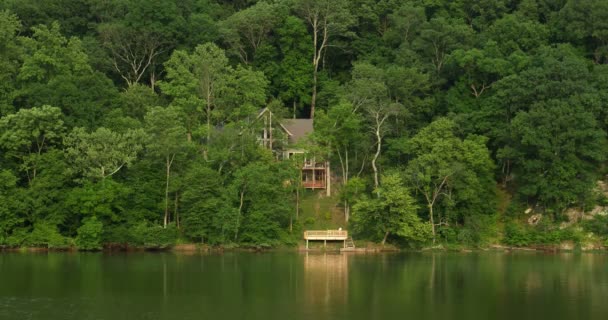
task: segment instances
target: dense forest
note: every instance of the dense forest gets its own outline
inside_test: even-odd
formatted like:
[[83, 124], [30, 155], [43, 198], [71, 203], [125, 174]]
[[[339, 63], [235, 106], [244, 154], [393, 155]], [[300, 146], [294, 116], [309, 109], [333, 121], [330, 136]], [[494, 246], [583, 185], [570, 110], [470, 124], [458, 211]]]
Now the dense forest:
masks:
[[[608, 0], [162, 0], [0, 0], [0, 247], [39, 246], [96, 249], [109, 243], [161, 248], [185, 241], [216, 245], [261, 245], [296, 244], [307, 224], [299, 218], [298, 160], [284, 161], [258, 143], [256, 114], [264, 107], [283, 117], [314, 118], [315, 132], [306, 143], [309, 152], [332, 163], [340, 211], [357, 238], [408, 245], [457, 243], [479, 245], [500, 241], [512, 245], [580, 241], [592, 231], [599, 240], [608, 235], [608, 218], [602, 214], [584, 218], [585, 213], [608, 203], [600, 188], [606, 166], [608, 115]], [[583, 223], [571, 224], [568, 210], [580, 211]], [[542, 221], [531, 227], [526, 222], [531, 214], [542, 214]]]

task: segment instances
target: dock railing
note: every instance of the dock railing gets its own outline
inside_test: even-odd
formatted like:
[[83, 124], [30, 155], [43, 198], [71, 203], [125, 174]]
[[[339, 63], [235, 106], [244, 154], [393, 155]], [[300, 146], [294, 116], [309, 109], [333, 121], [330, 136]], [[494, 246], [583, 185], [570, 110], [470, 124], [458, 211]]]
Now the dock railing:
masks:
[[304, 239], [309, 240], [346, 240], [348, 237], [348, 232], [345, 230], [309, 230], [304, 232]]

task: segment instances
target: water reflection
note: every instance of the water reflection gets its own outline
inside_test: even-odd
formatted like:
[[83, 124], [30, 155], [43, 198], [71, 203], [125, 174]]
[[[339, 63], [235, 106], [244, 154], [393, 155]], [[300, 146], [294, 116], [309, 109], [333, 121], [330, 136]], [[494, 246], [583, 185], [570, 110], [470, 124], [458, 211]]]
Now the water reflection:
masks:
[[142, 319], [281, 319], [347, 319], [351, 320], [408, 318], [415, 319], [509, 319], [604, 319], [608, 313], [608, 254], [559, 255], [492, 253], [453, 254], [443, 253], [372, 255], [272, 253], [265, 254], [181, 255], [166, 253], [113, 255], [95, 254], [0, 254], [0, 319], [79, 319], [137, 320]]
[[322, 254], [306, 253], [304, 260], [304, 282], [306, 303], [313, 306], [334, 306], [337, 304], [345, 305], [348, 301], [348, 255], [344, 254]]

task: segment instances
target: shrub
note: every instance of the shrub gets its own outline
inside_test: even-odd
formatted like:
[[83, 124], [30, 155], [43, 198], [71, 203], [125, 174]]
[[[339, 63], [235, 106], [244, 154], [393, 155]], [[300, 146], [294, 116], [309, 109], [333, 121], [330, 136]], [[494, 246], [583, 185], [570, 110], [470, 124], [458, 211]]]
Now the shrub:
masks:
[[469, 228], [463, 228], [459, 230], [457, 238], [458, 238], [458, 242], [462, 244], [471, 245], [477, 244], [479, 240], [479, 236]]
[[526, 246], [532, 243], [532, 239], [526, 229], [520, 225], [514, 222], [510, 222], [505, 225], [505, 234], [504, 243], [511, 246], [518, 246], [516, 247]]
[[594, 219], [584, 221], [582, 225], [585, 231], [594, 233], [596, 235], [602, 237], [608, 236], [608, 215], [597, 215], [592, 218]]
[[582, 235], [573, 228], [560, 229], [555, 225], [548, 221], [540, 223], [535, 227], [531, 227], [524, 225], [517, 224], [516, 222], [509, 222], [505, 227], [505, 234], [504, 243], [513, 246], [544, 245], [558, 244], [564, 241], [572, 241], [578, 243], [582, 240]]
[[5, 238], [5, 244], [10, 247], [18, 247], [23, 246], [29, 234], [28, 230], [27, 230], [23, 228], [20, 228], [13, 230], [12, 234]]
[[304, 223], [303, 224], [307, 226], [311, 226], [315, 224], [316, 223], [316, 219], [313, 217], [307, 217], [304, 221]]
[[25, 246], [34, 247], [46, 247], [52, 249], [62, 249], [67, 248], [71, 245], [69, 239], [65, 237], [60, 234], [56, 225], [45, 223], [36, 223], [32, 232], [24, 237], [24, 241], [20, 244]]
[[131, 229], [131, 244], [132, 244], [150, 249], [163, 249], [174, 245], [178, 235], [176, 226], [172, 223], [165, 228], [159, 225], [151, 224], [147, 222], [143, 222], [136, 225]]
[[76, 244], [79, 249], [84, 250], [98, 250], [102, 248], [102, 238], [103, 226], [102, 222], [98, 220], [95, 216], [84, 220], [84, 222], [81, 227], [79, 227], [77, 231], [78, 235], [76, 239]]
[[103, 238], [102, 242], [108, 244], [125, 244], [132, 243], [132, 229], [127, 225], [121, 224], [119, 225], [110, 225], [104, 226], [103, 231]]

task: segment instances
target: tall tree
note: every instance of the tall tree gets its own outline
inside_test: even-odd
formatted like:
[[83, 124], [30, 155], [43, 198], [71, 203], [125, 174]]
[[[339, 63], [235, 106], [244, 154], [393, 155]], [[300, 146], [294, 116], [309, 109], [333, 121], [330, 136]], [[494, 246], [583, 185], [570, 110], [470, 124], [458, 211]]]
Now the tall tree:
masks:
[[431, 224], [422, 222], [416, 213], [417, 209], [415, 200], [410, 194], [410, 190], [405, 187], [401, 176], [397, 173], [393, 172], [382, 176], [382, 183], [378, 191], [379, 197], [370, 199], [364, 199], [360, 201], [353, 207], [354, 213], [354, 217], [355, 229], [364, 230], [368, 232], [375, 232], [382, 242], [383, 247], [391, 233], [403, 237], [405, 240], [415, 242], [423, 242], [429, 239]]
[[[315, 122], [314, 140], [316, 144], [320, 145], [328, 149], [329, 158], [339, 163], [341, 181], [343, 186], [348, 186], [352, 174], [358, 176], [362, 173], [364, 166], [367, 162], [369, 144], [366, 143], [368, 139], [365, 134], [365, 127], [364, 118], [360, 112], [358, 112], [352, 104], [345, 101], [338, 105], [329, 108], [327, 112], [320, 111]], [[343, 204], [344, 208], [345, 219], [348, 223], [350, 216], [350, 198], [346, 197]]]
[[516, 143], [513, 147], [519, 156], [515, 160], [515, 171], [520, 185], [519, 192], [530, 200], [536, 201], [543, 206], [555, 210], [557, 214], [569, 206], [582, 204], [592, 191], [597, 179], [597, 168], [606, 158], [607, 146], [606, 133], [599, 128], [597, 121], [589, 110], [585, 110], [581, 102], [576, 99], [568, 100], [551, 100], [535, 104], [530, 111], [518, 113], [513, 122], [513, 132]]
[[354, 22], [352, 15], [348, 8], [348, 2], [345, 0], [298, 0], [295, 5], [295, 10], [309, 25], [312, 30], [312, 42], [313, 54], [312, 58], [313, 74], [313, 79], [310, 118], [314, 119], [317, 96], [319, 71], [324, 62], [323, 60], [328, 49], [335, 44], [336, 38], [347, 36], [349, 35], [349, 29]]
[[65, 132], [63, 117], [59, 108], [48, 106], [44, 106], [39, 108], [23, 109], [16, 113], [0, 118], [0, 145], [5, 151], [7, 156], [16, 158], [19, 162], [19, 171], [25, 172], [29, 185], [36, 179], [42, 156], [43, 153], [49, 150], [53, 146], [61, 145], [61, 140]]
[[235, 69], [230, 66], [223, 50], [210, 42], [197, 47], [192, 54], [178, 50], [174, 52], [170, 60], [166, 63], [167, 81], [161, 84], [161, 89], [167, 94], [174, 98], [172, 105], [177, 106], [183, 110], [187, 117], [187, 127], [190, 137], [197, 128], [201, 113], [205, 121], [204, 135], [209, 143], [213, 126], [229, 119], [241, 118], [252, 113], [265, 104], [267, 82], [262, 73], [241, 67]]
[[14, 105], [19, 108], [29, 108], [47, 104], [61, 108], [65, 116], [66, 123], [73, 126], [79, 126], [92, 127], [97, 125], [104, 112], [110, 109], [118, 93], [110, 80], [101, 73], [92, 69], [82, 43], [78, 38], [66, 38], [61, 34], [59, 24], [55, 22], [49, 26], [42, 25], [33, 28], [33, 34], [31, 38], [21, 38], [24, 49], [22, 57], [23, 63], [20, 68], [17, 78], [17, 87], [13, 100]]
[[279, 48], [282, 55], [282, 59], [278, 65], [274, 74], [271, 78], [278, 90], [278, 95], [283, 101], [287, 103], [291, 102], [293, 117], [296, 117], [297, 110], [302, 108], [301, 104], [310, 103], [312, 82], [312, 66], [308, 61], [308, 57], [313, 55], [313, 51], [309, 44], [311, 40], [303, 21], [293, 16], [288, 16], [281, 27], [277, 28]]
[[[139, 83], [144, 75], [148, 74], [150, 69], [156, 66], [158, 58], [169, 49], [169, 42], [160, 35], [154, 33], [148, 30], [137, 30], [123, 24], [117, 23], [102, 24], [99, 28], [99, 32], [103, 46], [108, 49], [111, 55], [113, 68], [129, 87]], [[155, 87], [155, 79], [154, 70], [152, 70], [150, 81], [151, 86]]]
[[18, 71], [20, 64], [19, 60], [20, 52], [20, 48], [17, 42], [17, 34], [21, 27], [21, 24], [17, 16], [7, 11], [0, 11], [0, 117], [13, 111], [12, 99], [15, 89], [15, 84]]
[[93, 132], [88, 132], [82, 128], [75, 128], [66, 139], [66, 146], [67, 157], [72, 162], [75, 170], [82, 172], [85, 177], [96, 179], [103, 181], [119, 172], [123, 168], [131, 164], [137, 159], [137, 155], [143, 148], [144, 132], [140, 129], [130, 130], [124, 133], [118, 133], [105, 128], [101, 127]]
[[285, 14], [286, 9], [279, 3], [270, 3], [265, 1], [261, 1], [256, 3], [252, 6], [236, 12], [225, 20], [220, 23], [220, 31], [224, 40], [229, 46], [232, 52], [238, 56], [243, 63], [248, 64], [254, 60], [256, 52], [267, 38], [272, 30], [276, 27]]
[[382, 152], [384, 139], [388, 131], [389, 125], [388, 121], [390, 117], [403, 113], [403, 105], [391, 99], [388, 88], [386, 84], [386, 76], [385, 71], [368, 63], [358, 63], [354, 65], [352, 76], [353, 78], [348, 88], [349, 93], [349, 97], [356, 111], [360, 110], [365, 116], [367, 120], [367, 124], [372, 134], [374, 142], [375, 150], [370, 162], [374, 173], [374, 188], [378, 190], [379, 182], [379, 175], [378, 160]]
[[[423, 129], [407, 142], [406, 152], [411, 159], [408, 163], [406, 169], [406, 175], [409, 182], [422, 196], [426, 204], [433, 237], [434, 244], [437, 236], [437, 227], [449, 225], [450, 217], [445, 214], [436, 213], [435, 209], [439, 202], [443, 201], [450, 206], [458, 204], [470, 209], [475, 202], [479, 202], [483, 194], [490, 194], [487, 190], [493, 190], [494, 186], [492, 176], [493, 164], [489, 152], [485, 146], [485, 140], [472, 136], [462, 139], [455, 135], [455, 122], [442, 118], [435, 121]], [[487, 198], [481, 201], [489, 202]]]
[[156, 107], [151, 109], [145, 117], [146, 127], [146, 131], [149, 141], [146, 147], [150, 153], [164, 162], [165, 172], [164, 201], [163, 227], [166, 227], [169, 222], [169, 197], [172, 168], [176, 159], [185, 155], [188, 151], [190, 145], [187, 139], [187, 130], [182, 126], [181, 114], [180, 110], [174, 107], [164, 108], [160, 107]]
[[165, 65], [167, 72], [167, 81], [160, 84], [161, 90], [174, 98], [173, 105], [179, 106], [184, 111], [188, 118], [187, 125], [188, 132], [190, 137], [198, 122], [199, 114], [202, 112], [206, 124], [205, 135], [208, 141], [210, 141], [213, 113], [218, 107], [218, 100], [227, 89], [228, 83], [232, 81], [234, 70], [228, 65], [228, 61], [222, 49], [211, 43], [197, 46], [192, 54], [179, 50], [175, 51]]

